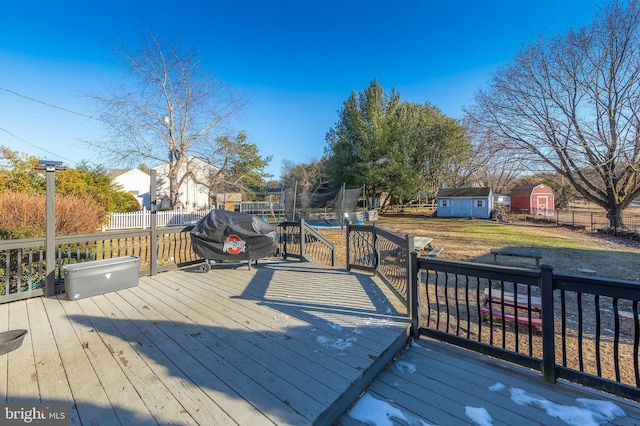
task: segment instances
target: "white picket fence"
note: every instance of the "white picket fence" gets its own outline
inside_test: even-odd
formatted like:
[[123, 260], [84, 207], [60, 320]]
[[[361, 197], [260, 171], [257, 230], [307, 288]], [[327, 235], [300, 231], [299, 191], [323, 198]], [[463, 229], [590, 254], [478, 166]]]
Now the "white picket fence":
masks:
[[[108, 216], [107, 223], [102, 227], [102, 231], [124, 229], [146, 229], [150, 227], [151, 211], [146, 208], [140, 211], [124, 213], [112, 213]], [[174, 210], [158, 211], [156, 215], [157, 226], [181, 226], [194, 224], [212, 210], [210, 209], [200, 209], [187, 212], [179, 208]]]

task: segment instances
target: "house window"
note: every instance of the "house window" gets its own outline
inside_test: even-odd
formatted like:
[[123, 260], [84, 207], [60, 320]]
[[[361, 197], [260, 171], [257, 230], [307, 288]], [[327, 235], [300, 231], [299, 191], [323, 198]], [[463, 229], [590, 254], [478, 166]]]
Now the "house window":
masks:
[[481, 199], [477, 199], [476, 201], [475, 199], [475, 207], [482, 208], [485, 206], [485, 200]]
[[449, 207], [449, 199], [441, 199], [440, 204], [441, 207]]

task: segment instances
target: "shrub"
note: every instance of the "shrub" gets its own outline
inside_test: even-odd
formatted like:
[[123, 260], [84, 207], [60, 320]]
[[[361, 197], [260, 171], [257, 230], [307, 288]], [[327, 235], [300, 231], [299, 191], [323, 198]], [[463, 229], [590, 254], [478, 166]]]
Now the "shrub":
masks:
[[141, 207], [140, 203], [135, 196], [127, 192], [115, 192], [112, 197], [112, 201], [113, 205], [112, 212], [124, 213], [125, 212], [134, 212], [139, 211]]
[[[37, 195], [15, 192], [0, 193], [0, 227], [3, 237], [26, 238], [41, 237], [45, 235], [46, 225], [46, 203], [44, 195]], [[56, 196], [56, 234], [65, 235], [72, 235], [92, 233], [98, 229], [103, 219], [100, 209], [92, 200], [73, 196]]]
[[4, 226], [0, 228], [0, 240], [9, 240], [26, 239], [42, 237], [46, 231], [45, 229], [37, 226], [29, 225], [17, 224], [19, 225], [12, 225]]

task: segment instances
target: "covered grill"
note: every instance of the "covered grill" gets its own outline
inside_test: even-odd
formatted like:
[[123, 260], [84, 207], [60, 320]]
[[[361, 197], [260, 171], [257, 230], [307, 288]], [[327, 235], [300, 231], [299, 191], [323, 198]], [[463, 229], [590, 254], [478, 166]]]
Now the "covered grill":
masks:
[[240, 261], [247, 260], [249, 264], [254, 260], [273, 255], [277, 249], [277, 234], [276, 227], [266, 222], [259, 217], [251, 214], [221, 210], [213, 210], [199, 221], [190, 232], [194, 252], [205, 259], [205, 263], [200, 270], [204, 272], [211, 270], [209, 261]]

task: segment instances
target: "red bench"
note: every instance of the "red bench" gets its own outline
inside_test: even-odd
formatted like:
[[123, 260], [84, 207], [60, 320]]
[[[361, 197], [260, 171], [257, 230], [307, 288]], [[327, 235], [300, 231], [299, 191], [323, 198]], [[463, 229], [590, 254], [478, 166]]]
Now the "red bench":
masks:
[[[541, 301], [539, 297], [531, 296], [531, 300], [529, 305], [529, 297], [525, 294], [518, 294], [516, 301], [514, 297], [514, 293], [505, 291], [503, 292], [497, 288], [490, 291], [487, 287], [484, 292], [483, 302], [480, 308], [482, 313], [486, 315], [491, 315], [497, 318], [504, 318], [505, 321], [513, 322], [538, 327], [542, 327], [542, 319], [540, 318], [541, 306]], [[513, 308], [508, 312], [504, 311], [504, 307], [508, 307]], [[529, 312], [531, 312], [531, 320], [529, 317]], [[521, 313], [518, 311], [525, 311]]]

